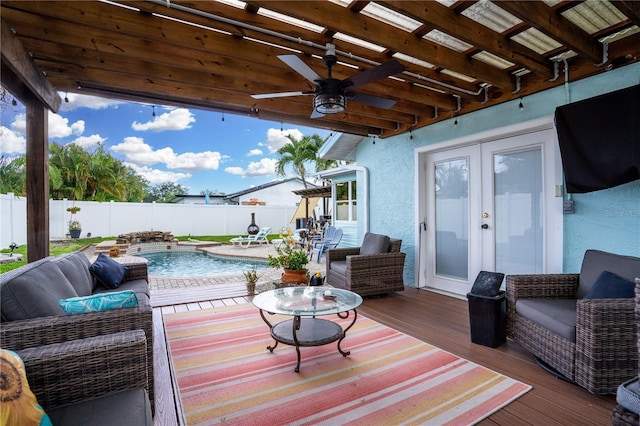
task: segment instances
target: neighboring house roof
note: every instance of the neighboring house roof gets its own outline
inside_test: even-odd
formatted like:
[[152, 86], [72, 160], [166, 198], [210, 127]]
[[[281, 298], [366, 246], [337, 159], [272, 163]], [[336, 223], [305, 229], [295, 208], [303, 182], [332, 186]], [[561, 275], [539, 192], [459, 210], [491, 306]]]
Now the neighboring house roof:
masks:
[[[270, 182], [233, 193], [225, 195], [225, 199], [230, 199], [239, 197], [271, 187], [292, 181], [299, 181], [302, 185], [302, 179], [295, 177], [297, 178], [291, 178], [283, 180], [279, 180]], [[316, 187], [316, 185], [307, 182], [307, 186]]]
[[[191, 199], [205, 199], [206, 195], [197, 194], [199, 195], [181, 194], [177, 194], [168, 202], [173, 203], [177, 203], [182, 200]], [[209, 197], [212, 198], [219, 198], [224, 199], [225, 196], [226, 198], [226, 194], [210, 194]]]

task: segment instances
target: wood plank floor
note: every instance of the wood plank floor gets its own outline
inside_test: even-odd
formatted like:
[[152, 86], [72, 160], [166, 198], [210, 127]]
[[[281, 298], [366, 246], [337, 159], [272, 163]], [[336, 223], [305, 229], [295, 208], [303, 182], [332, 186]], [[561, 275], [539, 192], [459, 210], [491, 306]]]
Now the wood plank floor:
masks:
[[[555, 378], [536, 365], [530, 354], [511, 340], [495, 349], [475, 344], [470, 342], [468, 307], [466, 301], [423, 290], [408, 288], [404, 291], [381, 297], [366, 298], [358, 312], [381, 323], [462, 357], [533, 386], [532, 390], [512, 403], [485, 419], [480, 425], [610, 425], [610, 414], [615, 404], [615, 396], [595, 396], [580, 387]], [[175, 305], [168, 305], [169, 295], [164, 293], [162, 306], [154, 309], [154, 325], [156, 333], [155, 355], [156, 363], [156, 410], [155, 425], [182, 425], [178, 399], [173, 396], [173, 381], [168, 360], [161, 315], [165, 313], [204, 309], [216, 306], [222, 306], [251, 302], [249, 297], [236, 297], [198, 301]]]

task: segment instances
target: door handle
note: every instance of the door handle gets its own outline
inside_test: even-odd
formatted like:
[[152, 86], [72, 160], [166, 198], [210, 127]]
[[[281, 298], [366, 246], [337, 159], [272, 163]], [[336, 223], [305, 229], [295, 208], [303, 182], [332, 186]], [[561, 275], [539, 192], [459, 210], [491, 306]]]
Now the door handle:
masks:
[[483, 229], [488, 229], [489, 227], [489, 225], [487, 224], [482, 224], [481, 227]]

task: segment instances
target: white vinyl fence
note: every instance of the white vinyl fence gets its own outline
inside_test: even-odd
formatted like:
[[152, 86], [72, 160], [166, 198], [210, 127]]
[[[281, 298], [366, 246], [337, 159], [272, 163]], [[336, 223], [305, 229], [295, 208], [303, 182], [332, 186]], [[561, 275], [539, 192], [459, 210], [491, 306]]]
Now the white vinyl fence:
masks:
[[[253, 206], [231, 205], [145, 203], [72, 201], [67, 200], [50, 200], [49, 208], [50, 220], [50, 240], [65, 239], [68, 232], [67, 225], [72, 216], [66, 209], [74, 205], [82, 209], [73, 217], [82, 224], [81, 237], [86, 237], [89, 232], [92, 237], [108, 237], [130, 232], [155, 230], [171, 233], [176, 236], [191, 235], [246, 235], [247, 228], [251, 222], [251, 213], [255, 213], [256, 224], [260, 227], [272, 227], [272, 233], [278, 233], [282, 226], [295, 226], [290, 223], [296, 210], [296, 206]], [[22, 245], [27, 243], [26, 222], [26, 198], [8, 194], [0, 194], [0, 248], [7, 248], [13, 242]]]

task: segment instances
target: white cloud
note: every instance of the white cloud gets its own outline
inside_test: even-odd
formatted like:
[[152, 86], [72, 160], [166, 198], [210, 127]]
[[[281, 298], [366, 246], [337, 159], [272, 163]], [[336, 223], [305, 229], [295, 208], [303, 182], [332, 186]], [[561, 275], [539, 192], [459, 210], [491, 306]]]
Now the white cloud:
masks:
[[48, 121], [49, 121], [48, 129], [49, 133], [49, 138], [64, 138], [73, 135], [81, 135], [84, 130], [84, 121], [80, 120], [76, 122], [69, 125], [69, 119], [63, 117], [57, 114], [49, 113]]
[[[95, 110], [105, 109], [110, 107], [114, 107], [125, 102], [87, 95], [59, 92], [59, 94], [63, 100], [60, 107], [60, 111], [70, 111], [79, 108], [87, 108]], [[64, 102], [65, 96], [70, 102]]]
[[258, 156], [263, 154], [263, 151], [259, 149], [253, 149], [248, 152], [247, 156]]
[[195, 122], [195, 118], [189, 110], [184, 108], [178, 108], [156, 116], [153, 120], [146, 123], [139, 123], [135, 120], [132, 124], [132, 128], [137, 131], [147, 131], [149, 130], [157, 132], [172, 130], [183, 130], [191, 127], [191, 123]]
[[136, 137], [127, 137], [122, 143], [112, 146], [111, 149], [118, 154], [125, 156], [126, 161], [141, 166], [148, 166], [159, 163], [165, 164], [168, 168], [192, 171], [207, 170], [217, 170], [222, 159], [227, 158], [218, 152], [208, 151], [197, 153], [189, 152], [180, 154], [176, 154], [171, 147], [154, 150], [153, 147], [145, 143], [143, 138]]
[[244, 169], [240, 167], [228, 167], [224, 169], [225, 172], [234, 175], [244, 175]]
[[159, 169], [152, 169], [148, 167], [141, 167], [135, 164], [125, 163], [125, 165], [131, 167], [136, 173], [140, 175], [146, 179], [152, 184], [156, 184], [168, 182], [177, 182], [177, 181], [190, 178], [192, 175], [189, 173], [181, 173], [158, 170]]
[[23, 135], [4, 126], [0, 126], [0, 152], [3, 154], [22, 154], [26, 153], [26, 139]]
[[[49, 138], [64, 138], [73, 135], [81, 135], [85, 129], [85, 124], [84, 120], [79, 120], [69, 125], [69, 119], [63, 117], [56, 113], [49, 112], [48, 117], [48, 130]], [[26, 134], [26, 114], [22, 113], [16, 115], [14, 120], [11, 124], [11, 129], [24, 135]]]
[[206, 152], [194, 153], [190, 152], [176, 155], [171, 161], [167, 162], [167, 167], [174, 169], [178, 169], [194, 171], [203, 170], [217, 170], [219, 167], [220, 161], [222, 157], [219, 152], [205, 151]]
[[282, 131], [279, 129], [274, 128], [270, 128], [267, 132], [267, 140], [263, 143], [259, 145], [267, 146], [270, 152], [273, 153], [275, 152], [283, 146], [291, 142], [287, 137], [287, 135], [291, 135], [295, 139], [299, 140], [304, 136], [302, 132], [297, 129], [289, 129]]
[[99, 135], [95, 134], [90, 136], [81, 136], [70, 142], [82, 147], [85, 148], [91, 147], [97, 145], [106, 141], [106, 139]]
[[275, 173], [275, 167], [277, 160], [268, 158], [264, 158], [257, 162], [251, 162], [247, 168], [245, 172], [245, 176], [259, 176], [270, 175]]

